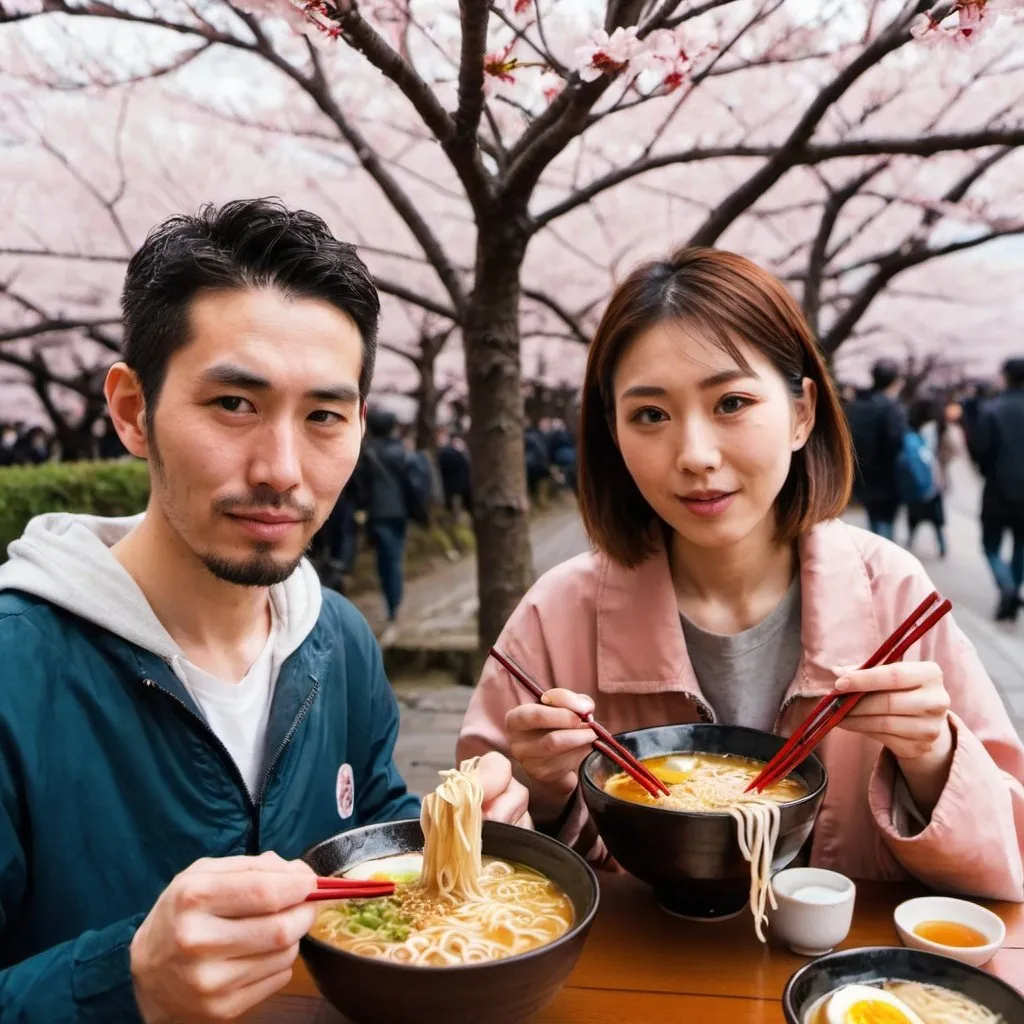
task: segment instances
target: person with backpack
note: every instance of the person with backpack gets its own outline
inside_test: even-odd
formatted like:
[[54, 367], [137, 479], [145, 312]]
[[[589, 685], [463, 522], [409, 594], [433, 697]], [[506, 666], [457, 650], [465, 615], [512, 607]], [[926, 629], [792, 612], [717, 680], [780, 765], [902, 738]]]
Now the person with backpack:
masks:
[[893, 536], [894, 522], [901, 504], [897, 476], [897, 462], [903, 450], [906, 430], [906, 416], [897, 398], [902, 386], [899, 368], [892, 360], [882, 359], [872, 367], [872, 390], [861, 394], [845, 407], [856, 458], [856, 472], [852, 497], [864, 506], [871, 531], [890, 540]]
[[900, 497], [906, 503], [909, 529], [907, 547], [912, 549], [914, 535], [919, 525], [924, 522], [931, 523], [935, 529], [940, 558], [946, 556], [945, 520], [943, 495], [940, 483], [939, 463], [937, 450], [938, 434], [936, 429], [938, 414], [934, 402], [919, 399], [911, 408], [909, 415], [909, 428], [904, 437], [903, 450], [897, 462]]
[[375, 548], [378, 575], [387, 610], [387, 624], [379, 639], [382, 646], [391, 645], [397, 634], [397, 618], [403, 595], [405, 542], [410, 519], [424, 525], [429, 520], [429, 499], [431, 484], [429, 469], [425, 485], [416, 459], [410, 457], [397, 431], [398, 422], [395, 413], [373, 408], [367, 412], [365, 441], [354, 479], [359, 509], [365, 513], [367, 536]]
[[[971, 454], [985, 479], [981, 517], [983, 549], [1000, 594], [995, 614], [996, 621], [1015, 621], [1021, 606], [1020, 590], [1024, 581], [1024, 448], [1019, 441], [1024, 435], [1024, 356], [1008, 359], [1002, 368], [1005, 390], [980, 408], [974, 430], [967, 435]], [[1006, 533], [1012, 534], [1013, 546], [1011, 560], [1008, 564], [1000, 555]]]

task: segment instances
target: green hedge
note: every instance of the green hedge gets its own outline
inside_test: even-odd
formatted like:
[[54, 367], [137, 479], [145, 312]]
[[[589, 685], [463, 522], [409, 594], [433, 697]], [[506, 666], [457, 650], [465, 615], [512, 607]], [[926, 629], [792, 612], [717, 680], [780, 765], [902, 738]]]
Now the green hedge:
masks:
[[21, 535], [27, 522], [36, 515], [49, 512], [64, 511], [110, 516], [130, 515], [142, 511], [146, 507], [149, 491], [148, 465], [143, 461], [125, 460], [109, 462], [48, 463], [38, 466], [0, 468], [0, 561], [6, 560], [7, 545]]

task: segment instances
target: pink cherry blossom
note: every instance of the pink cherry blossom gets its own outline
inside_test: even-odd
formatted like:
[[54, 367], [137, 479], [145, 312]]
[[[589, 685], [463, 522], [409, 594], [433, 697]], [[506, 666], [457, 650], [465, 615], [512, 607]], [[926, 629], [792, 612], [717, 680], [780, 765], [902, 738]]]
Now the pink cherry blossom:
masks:
[[513, 9], [513, 13], [520, 16], [530, 10], [533, 4], [533, 0], [515, 0]]
[[507, 83], [514, 83], [516, 79], [513, 73], [520, 65], [517, 59], [510, 56], [514, 45], [514, 41], [501, 50], [488, 53], [484, 60], [484, 70], [486, 75]]
[[637, 39], [637, 26], [631, 26], [625, 29], [619, 26], [610, 36], [604, 29], [598, 30], [591, 35], [587, 43], [577, 48], [575, 55], [580, 76], [585, 81], [594, 81], [603, 74], [614, 75], [623, 70], [640, 51], [641, 45]]

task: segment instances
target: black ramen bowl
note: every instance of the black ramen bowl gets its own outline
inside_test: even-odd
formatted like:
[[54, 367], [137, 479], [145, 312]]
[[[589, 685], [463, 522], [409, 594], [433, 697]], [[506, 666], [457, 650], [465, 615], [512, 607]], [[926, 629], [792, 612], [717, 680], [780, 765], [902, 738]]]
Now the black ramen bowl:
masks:
[[[327, 1001], [355, 1024], [478, 1024], [513, 1024], [535, 1014], [556, 995], [576, 963], [596, 913], [599, 896], [597, 878], [583, 859], [562, 844], [542, 834], [504, 824], [484, 822], [482, 837], [482, 853], [536, 869], [561, 888], [573, 905], [574, 921], [569, 930], [555, 941], [524, 954], [484, 963], [446, 967], [413, 966], [355, 955], [308, 936], [301, 940], [301, 953], [316, 985]], [[423, 850], [423, 837], [418, 820], [371, 825], [340, 834], [313, 847], [302, 856], [321, 876], [345, 872], [366, 861]]]
[[[579, 776], [583, 796], [606, 847], [623, 868], [652, 886], [659, 902], [667, 911], [694, 919], [720, 919], [740, 912], [748, 904], [750, 889], [750, 866], [739, 849], [736, 820], [728, 813], [686, 812], [631, 802], [605, 793], [604, 785], [620, 769], [596, 750], [584, 760]], [[747, 728], [706, 724], [691, 724], [649, 728], [615, 735], [618, 740], [639, 759], [674, 753], [730, 754], [767, 761], [782, 747], [784, 740], [772, 734]], [[809, 788], [806, 796], [780, 806], [780, 831], [772, 866], [773, 873], [790, 864], [811, 832], [827, 783], [827, 774], [820, 760], [812, 754], [794, 772]]]
[[806, 964], [791, 977], [783, 993], [782, 1002], [787, 1024], [806, 1024], [807, 1015], [817, 1002], [830, 993], [849, 984], [875, 984], [887, 980], [909, 981], [939, 986], [965, 996], [1001, 1017], [1005, 1024], [1017, 1024], [1024, 1019], [1024, 997], [1007, 983], [984, 971], [945, 956], [902, 947], [870, 947], [832, 953]]

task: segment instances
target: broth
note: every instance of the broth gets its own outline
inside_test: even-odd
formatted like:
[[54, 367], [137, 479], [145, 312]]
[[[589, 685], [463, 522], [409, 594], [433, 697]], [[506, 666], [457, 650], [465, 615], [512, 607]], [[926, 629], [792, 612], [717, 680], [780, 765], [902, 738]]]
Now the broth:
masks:
[[920, 923], [913, 928], [913, 933], [921, 938], [944, 946], [960, 948], [974, 948], [987, 945], [990, 941], [983, 933], [963, 923], [952, 921], [933, 920]]
[[413, 856], [386, 858], [357, 868], [358, 877], [398, 882], [394, 896], [367, 900], [345, 900], [324, 904], [309, 935], [338, 948], [364, 956], [429, 967], [476, 963], [523, 954], [557, 939], [571, 927], [575, 918], [571, 901], [553, 882], [529, 867], [484, 856], [479, 881], [483, 897], [466, 900], [432, 895], [421, 889]]

